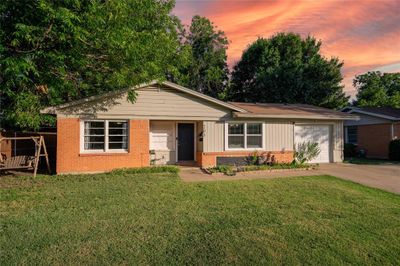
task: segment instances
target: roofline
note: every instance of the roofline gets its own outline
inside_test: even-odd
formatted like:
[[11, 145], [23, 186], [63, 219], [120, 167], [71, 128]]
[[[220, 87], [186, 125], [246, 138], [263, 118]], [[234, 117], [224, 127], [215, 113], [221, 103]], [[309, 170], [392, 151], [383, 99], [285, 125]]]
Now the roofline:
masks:
[[56, 114], [59, 109], [67, 108], [73, 106], [92, 101], [106, 97], [113, 96], [124, 93], [128, 92], [130, 90], [136, 90], [157, 84], [161, 84], [175, 89], [200, 98], [205, 100], [238, 112], [247, 112], [247, 111], [234, 105], [230, 104], [214, 98], [201, 93], [179, 85], [171, 82], [166, 81], [160, 82], [157, 80], [153, 80], [153, 81], [146, 83], [139, 84], [130, 88], [121, 90], [108, 92], [103, 94], [99, 95], [92, 96], [81, 99], [66, 103], [55, 106], [47, 107], [41, 110], [40, 113], [45, 114]]
[[176, 89], [198, 97], [203, 99], [225, 107], [232, 110], [245, 113], [247, 111], [234, 105], [217, 99], [199, 92], [193, 90], [179, 85], [168, 81], [163, 81], [162, 84]]
[[239, 113], [235, 112], [234, 111], [233, 116], [239, 118], [282, 118], [289, 119], [287, 118], [296, 119], [311, 119], [332, 120], [359, 120], [360, 118], [359, 116], [351, 115], [338, 116], [334, 115], [288, 115], [282, 114], [278, 115], [264, 114], [244, 113]]
[[346, 112], [351, 114], [355, 112], [358, 113], [364, 114], [381, 118], [389, 120], [398, 121], [400, 120], [400, 118], [395, 117], [386, 115], [379, 114], [372, 112], [364, 111], [359, 108], [355, 107], [346, 107], [341, 110], [343, 111], [345, 109], [350, 109], [350, 111]]

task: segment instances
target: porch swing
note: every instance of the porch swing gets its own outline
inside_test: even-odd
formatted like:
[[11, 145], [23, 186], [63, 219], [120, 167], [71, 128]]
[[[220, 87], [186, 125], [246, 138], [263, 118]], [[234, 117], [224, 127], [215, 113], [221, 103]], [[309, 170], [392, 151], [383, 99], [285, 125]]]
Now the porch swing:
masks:
[[26, 155], [18, 155], [7, 157], [4, 153], [0, 153], [0, 171], [15, 170], [33, 170], [33, 176], [36, 177], [37, 172], [40, 158], [45, 157], [47, 168], [49, 175], [51, 172], [47, 150], [45, 142], [43, 136], [32, 136], [30, 137], [6, 137], [0, 138], [0, 152], [1, 150], [1, 145], [3, 141], [12, 140], [16, 141], [19, 140], [33, 140], [35, 147], [35, 152], [34, 156]]

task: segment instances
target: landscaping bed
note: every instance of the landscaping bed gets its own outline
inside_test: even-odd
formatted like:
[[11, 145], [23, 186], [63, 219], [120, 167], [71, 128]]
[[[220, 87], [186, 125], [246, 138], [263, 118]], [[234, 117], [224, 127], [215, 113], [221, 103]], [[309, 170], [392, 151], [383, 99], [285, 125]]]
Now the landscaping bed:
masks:
[[252, 172], [259, 171], [270, 172], [275, 171], [298, 171], [313, 170], [318, 169], [319, 165], [317, 164], [298, 164], [294, 163], [286, 164], [280, 163], [282, 164], [264, 165], [250, 165], [240, 166], [222, 165], [214, 167], [206, 168], [201, 169], [206, 173], [213, 175], [219, 175], [223, 174], [231, 176], [239, 172]]

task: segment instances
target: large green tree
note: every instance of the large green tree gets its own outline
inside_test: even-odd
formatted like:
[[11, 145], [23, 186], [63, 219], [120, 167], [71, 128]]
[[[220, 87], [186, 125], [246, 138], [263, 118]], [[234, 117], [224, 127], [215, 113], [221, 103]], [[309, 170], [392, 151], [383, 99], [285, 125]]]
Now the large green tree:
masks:
[[356, 76], [353, 82], [354, 87], [358, 90], [357, 99], [354, 104], [361, 107], [381, 107], [388, 106], [396, 108], [400, 108], [400, 73], [382, 73], [378, 71], [370, 72], [360, 75]]
[[234, 68], [232, 75], [232, 83], [228, 93], [229, 99], [235, 101], [277, 103], [298, 103], [309, 104], [337, 109], [347, 105], [348, 100], [343, 91], [341, 68], [344, 64], [337, 58], [332, 58], [328, 59], [321, 55], [320, 50], [321, 46], [321, 42], [310, 36], [303, 39], [300, 35], [292, 33], [280, 33], [268, 39], [260, 38], [248, 47], [248, 48], [243, 54], [241, 59]]
[[175, 2], [171, 0], [117, 0], [103, 1], [67, 0], [63, 1], [47, 0], [1, 0], [0, 5], [0, 66], [2, 126], [8, 125], [21, 128], [36, 128], [45, 121], [38, 111], [44, 106], [58, 104], [80, 98], [126, 87], [157, 78], [162, 79], [166, 73], [176, 73], [175, 64], [180, 45], [176, 29], [179, 24], [178, 19], [170, 14]]
[[180, 56], [180, 70], [179, 75], [172, 80], [183, 84], [194, 90], [204, 93], [213, 97], [222, 97], [228, 84], [229, 76], [229, 70], [227, 64], [227, 57], [226, 53], [228, 41], [223, 31], [218, 30], [209, 19], [199, 16], [192, 17], [191, 25], [187, 31], [184, 27], [181, 33], [182, 44]]

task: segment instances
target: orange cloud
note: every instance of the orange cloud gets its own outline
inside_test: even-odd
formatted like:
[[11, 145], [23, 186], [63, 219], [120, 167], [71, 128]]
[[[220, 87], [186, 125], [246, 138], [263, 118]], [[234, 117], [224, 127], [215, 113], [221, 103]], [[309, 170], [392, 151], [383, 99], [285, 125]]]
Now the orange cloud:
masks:
[[396, 0], [367, 1], [345, 1], [341, 0], [307, 1], [284, 0], [278, 1], [228, 1], [224, 0], [204, 1], [178, 1], [176, 10], [185, 9], [186, 24], [190, 16], [199, 14], [210, 18], [218, 28], [224, 31], [230, 41], [228, 53], [228, 63], [232, 66], [239, 60], [243, 51], [251, 43], [259, 37], [268, 37], [277, 32], [286, 31], [291, 31], [306, 35], [310, 34], [323, 41], [322, 51], [325, 56], [337, 56], [346, 63], [343, 70], [345, 89], [351, 96], [355, 93], [351, 81], [354, 75], [363, 73], [370, 70], [379, 69], [387, 65], [393, 65], [391, 71], [400, 71], [396, 66], [400, 61], [400, 13], [400, 2]]

